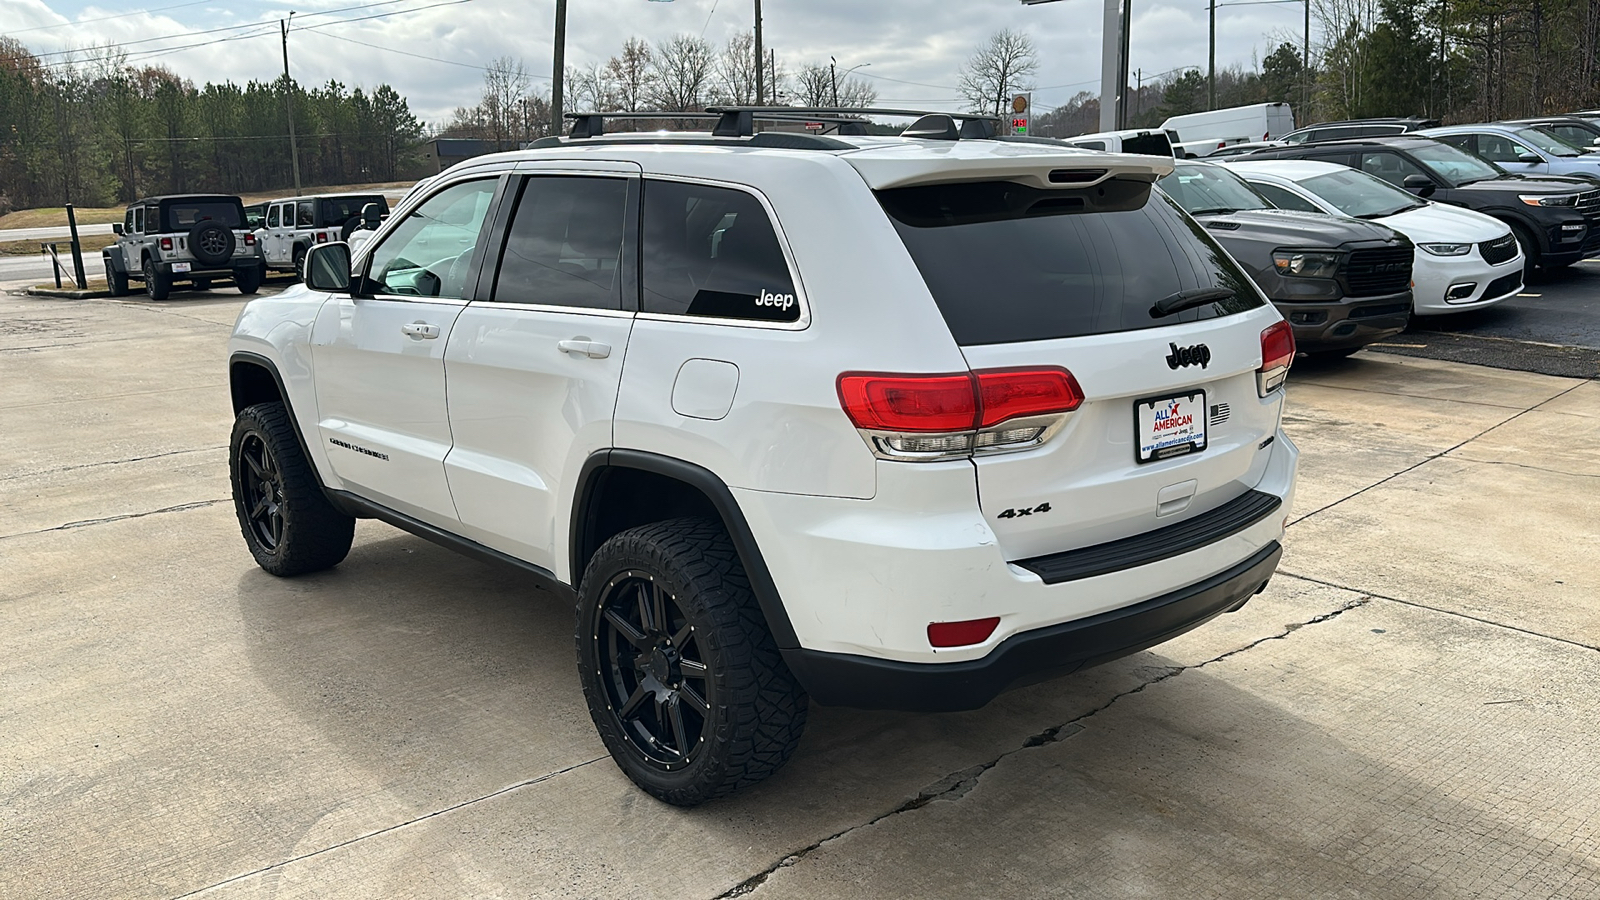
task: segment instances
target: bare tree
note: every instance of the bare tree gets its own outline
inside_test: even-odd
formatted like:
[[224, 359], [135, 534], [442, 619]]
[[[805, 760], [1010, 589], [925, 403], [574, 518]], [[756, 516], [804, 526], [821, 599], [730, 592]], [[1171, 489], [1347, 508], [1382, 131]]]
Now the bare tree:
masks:
[[484, 120], [489, 132], [489, 137], [498, 142], [512, 141], [526, 136], [523, 128], [522, 103], [526, 98], [531, 79], [520, 59], [514, 60], [507, 55], [494, 60], [485, 72], [482, 106]]
[[972, 111], [1001, 116], [1013, 94], [1030, 90], [1034, 87], [1032, 79], [1038, 68], [1037, 52], [1031, 38], [1023, 32], [1004, 29], [995, 33], [975, 50], [960, 72], [959, 89]]
[[655, 78], [652, 94], [653, 104], [665, 111], [694, 111], [704, 107], [714, 63], [714, 52], [710, 43], [701, 38], [681, 33], [655, 47], [653, 67]]
[[605, 65], [603, 75], [608, 93], [608, 99], [612, 106], [621, 111], [639, 111], [645, 108], [652, 98], [657, 76], [654, 64], [654, 55], [649, 44], [636, 37], [630, 37], [624, 44], [620, 53], [610, 58]]
[[738, 105], [752, 105], [756, 102], [755, 89], [756, 67], [753, 33], [743, 32], [731, 38], [717, 59], [715, 72], [717, 101]]
[[838, 80], [836, 67], [827, 64], [813, 63], [803, 67], [795, 79], [796, 91], [795, 101], [800, 106], [865, 108], [877, 101], [877, 90], [863, 79], [848, 76]]

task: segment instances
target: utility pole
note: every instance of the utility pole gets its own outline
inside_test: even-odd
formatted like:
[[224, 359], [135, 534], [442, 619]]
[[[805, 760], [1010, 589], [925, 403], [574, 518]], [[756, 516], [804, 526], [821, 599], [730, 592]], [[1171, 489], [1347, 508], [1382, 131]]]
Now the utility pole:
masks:
[[1210, 34], [1209, 45], [1208, 86], [1208, 109], [1214, 111], [1217, 107], [1216, 95], [1215, 68], [1216, 24], [1216, 0], [1209, 0], [1209, 30]]
[[556, 0], [551, 103], [551, 135], [560, 136], [563, 132], [564, 51], [567, 11], [567, 0]]
[[1137, 87], [1134, 97], [1135, 108], [1134, 113], [1135, 119], [1142, 111], [1142, 72], [1142, 67], [1135, 70], [1134, 73]]
[[1311, 73], [1309, 67], [1309, 39], [1311, 16], [1311, 0], [1305, 0], [1304, 13], [1303, 51], [1302, 68], [1302, 112], [1303, 120], [1295, 123], [1297, 127], [1301, 127], [1302, 121], [1308, 125], [1310, 121], [1309, 104], [1310, 84]]
[[760, 106], [765, 105], [765, 99], [764, 68], [762, 64], [763, 50], [763, 41], [761, 0], [754, 0], [754, 41], [755, 83], [756, 105]]
[[294, 87], [290, 75], [287, 37], [294, 12], [290, 11], [288, 18], [280, 20], [283, 52], [286, 106], [295, 192], [297, 196], [301, 191], [301, 183], [292, 100]]
[[830, 55], [830, 77], [832, 92], [832, 106], [837, 109], [838, 107], [838, 86], [836, 64], [836, 59]]

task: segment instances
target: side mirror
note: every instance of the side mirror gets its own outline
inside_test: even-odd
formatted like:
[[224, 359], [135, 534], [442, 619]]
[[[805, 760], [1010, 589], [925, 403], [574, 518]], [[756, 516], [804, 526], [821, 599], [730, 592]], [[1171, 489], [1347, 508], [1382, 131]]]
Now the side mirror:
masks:
[[1413, 192], [1422, 197], [1429, 197], [1436, 191], [1437, 187], [1433, 181], [1425, 175], [1418, 174], [1406, 175], [1402, 186], [1407, 190]]
[[382, 218], [382, 212], [380, 206], [376, 203], [367, 203], [362, 210], [362, 220], [365, 226], [369, 230], [376, 230], [380, 225]]
[[1543, 161], [1538, 155], [1530, 153], [1525, 153], [1518, 156], [1516, 161], [1519, 163], [1530, 164], [1536, 164]]
[[119, 235], [124, 235], [124, 224], [119, 222], [120, 223], [112, 223], [112, 229], [114, 234]]
[[307, 287], [315, 291], [339, 293], [352, 293], [351, 256], [349, 246], [341, 241], [314, 245], [304, 257], [302, 278]]

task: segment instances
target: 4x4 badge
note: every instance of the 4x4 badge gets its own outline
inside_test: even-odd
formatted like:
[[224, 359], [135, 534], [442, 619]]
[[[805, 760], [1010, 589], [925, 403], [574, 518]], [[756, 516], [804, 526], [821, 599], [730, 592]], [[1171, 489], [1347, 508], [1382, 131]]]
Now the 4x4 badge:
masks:
[[1189, 347], [1180, 348], [1174, 343], [1169, 343], [1172, 352], [1166, 357], [1167, 364], [1174, 370], [1180, 367], [1198, 364], [1203, 368], [1207, 366], [1212, 356], [1208, 346], [1202, 343]]

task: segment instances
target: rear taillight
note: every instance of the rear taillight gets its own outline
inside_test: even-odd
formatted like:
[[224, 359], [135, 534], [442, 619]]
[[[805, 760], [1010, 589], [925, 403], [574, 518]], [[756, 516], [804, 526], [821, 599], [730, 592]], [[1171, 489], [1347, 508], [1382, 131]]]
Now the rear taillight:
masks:
[[1025, 449], [1043, 442], [1085, 398], [1074, 377], [1065, 369], [1050, 367], [982, 370], [968, 373], [935, 375], [903, 375], [872, 373], [844, 373], [836, 384], [843, 409], [880, 458], [929, 460]]
[[316, 243], [326, 243], [329, 239], [327, 232], [316, 232]]
[[1262, 355], [1262, 365], [1257, 369], [1258, 393], [1263, 397], [1284, 383], [1296, 352], [1296, 347], [1292, 330], [1287, 322], [1279, 321], [1261, 332], [1260, 339]]
[[164, 251], [171, 251], [173, 248], [173, 239], [164, 237], [160, 239], [160, 248]]
[[252, 232], [245, 232], [243, 238], [245, 246], [254, 246], [256, 243], [256, 235]]

